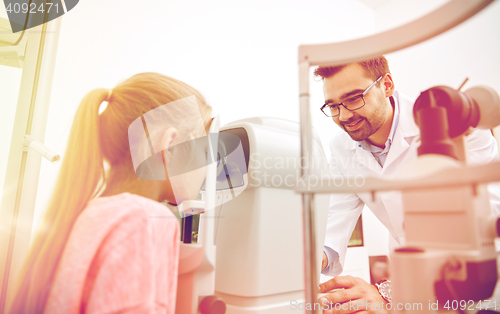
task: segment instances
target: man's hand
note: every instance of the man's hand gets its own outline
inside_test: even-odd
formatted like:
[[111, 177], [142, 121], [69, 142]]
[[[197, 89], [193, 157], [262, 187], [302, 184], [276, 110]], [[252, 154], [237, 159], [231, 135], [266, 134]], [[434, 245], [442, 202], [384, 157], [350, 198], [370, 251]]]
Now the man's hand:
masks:
[[[359, 278], [350, 276], [338, 276], [320, 285], [319, 293], [331, 292], [319, 298], [319, 302], [324, 310], [327, 303], [330, 309], [323, 312], [324, 314], [349, 313], [384, 313], [387, 308], [387, 303], [380, 295], [376, 287]], [[337, 288], [339, 290], [330, 291]]]

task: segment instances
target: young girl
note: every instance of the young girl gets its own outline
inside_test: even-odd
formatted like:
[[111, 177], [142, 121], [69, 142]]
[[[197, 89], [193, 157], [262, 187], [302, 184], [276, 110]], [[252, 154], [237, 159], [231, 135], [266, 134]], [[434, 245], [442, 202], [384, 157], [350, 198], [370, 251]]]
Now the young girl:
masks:
[[[205, 136], [210, 123], [211, 110], [199, 92], [181, 81], [155, 73], [142, 73], [134, 76], [112, 89], [96, 89], [87, 94], [79, 106], [71, 131], [66, 153], [63, 157], [59, 177], [40, 233], [33, 244], [20, 274], [17, 290], [9, 313], [174, 313], [179, 245], [179, 225], [173, 214], [160, 202], [165, 200], [175, 204], [196, 196], [204, 179], [203, 171], [193, 171], [183, 180], [181, 174], [175, 177], [175, 184], [168, 177], [167, 165], [174, 159], [189, 162], [192, 152], [180, 156], [174, 145]], [[137, 172], [137, 156], [148, 153], [135, 151], [134, 136], [147, 142], [145, 147], [151, 147], [150, 156], [160, 146], [165, 172], [162, 180], [147, 180]], [[131, 133], [131, 124], [144, 123], [145, 135]], [[108, 102], [106, 109], [99, 113], [102, 102]], [[161, 107], [162, 114], [155, 116], [155, 110]], [[191, 102], [178, 101], [188, 97]], [[154, 125], [150, 123], [152, 118], [157, 120]], [[192, 111], [194, 102], [197, 110]]]

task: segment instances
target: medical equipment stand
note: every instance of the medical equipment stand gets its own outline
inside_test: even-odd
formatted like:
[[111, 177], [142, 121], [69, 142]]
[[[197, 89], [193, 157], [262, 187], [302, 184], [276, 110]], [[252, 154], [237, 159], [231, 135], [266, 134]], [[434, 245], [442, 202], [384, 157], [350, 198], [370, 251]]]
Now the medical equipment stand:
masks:
[[[332, 66], [362, 61], [389, 53], [417, 44], [442, 33], [458, 25], [474, 15], [490, 4], [494, 0], [453, 0], [424, 16], [399, 27], [374, 35], [349, 41], [329, 44], [303, 45], [299, 46], [299, 91], [301, 123], [301, 158], [306, 164], [302, 172], [306, 183], [312, 168], [312, 160], [306, 157], [311, 156], [312, 148], [311, 130], [312, 130], [309, 99], [309, 66]], [[313, 199], [315, 193], [330, 193], [321, 188], [313, 189], [299, 185], [297, 191], [302, 194], [303, 211], [304, 259], [305, 301], [311, 305], [316, 302], [317, 280], [319, 275], [315, 258], [315, 232], [313, 223], [314, 217], [314, 208]], [[311, 314], [318, 313], [312, 306], [306, 313]]]
[[226, 308], [224, 302], [214, 296], [215, 278], [215, 269], [216, 247], [214, 241], [214, 223], [216, 200], [216, 178], [217, 164], [211, 161], [217, 160], [218, 138], [220, 123], [220, 119], [217, 114], [212, 123], [208, 134], [209, 144], [209, 165], [207, 166], [206, 185], [202, 201], [196, 200], [185, 201], [179, 205], [179, 212], [184, 216], [201, 213], [200, 216], [199, 239], [198, 243], [181, 243], [179, 255], [179, 271], [176, 307], [176, 314], [213, 313], [224, 313]]

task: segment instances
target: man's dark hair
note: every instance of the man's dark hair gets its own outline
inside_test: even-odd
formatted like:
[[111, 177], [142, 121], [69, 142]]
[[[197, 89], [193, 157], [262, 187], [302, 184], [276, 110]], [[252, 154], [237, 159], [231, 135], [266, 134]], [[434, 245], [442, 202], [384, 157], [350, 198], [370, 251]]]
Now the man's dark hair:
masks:
[[[374, 80], [383, 75], [390, 72], [387, 59], [383, 56], [357, 63], [362, 66], [365, 70], [368, 76]], [[326, 78], [332, 77], [343, 69], [343, 68], [349, 64], [333, 66], [320, 66], [314, 70], [314, 77], [321, 77], [323, 81]]]

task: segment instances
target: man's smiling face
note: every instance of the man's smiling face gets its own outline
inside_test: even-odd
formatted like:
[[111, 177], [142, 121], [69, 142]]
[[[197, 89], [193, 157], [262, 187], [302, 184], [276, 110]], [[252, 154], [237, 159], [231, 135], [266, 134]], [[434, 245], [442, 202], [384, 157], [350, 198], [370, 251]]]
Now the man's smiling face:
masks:
[[[340, 114], [332, 118], [334, 122], [347, 132], [353, 140], [358, 141], [366, 140], [375, 135], [386, 121], [392, 117], [392, 109], [389, 101], [383, 88], [386, 75], [381, 81], [368, 91], [364, 97], [365, 104], [362, 108], [352, 111], [340, 106]], [[374, 81], [359, 64], [350, 64], [334, 75], [324, 79], [324, 90], [325, 100], [331, 104], [338, 104], [350, 98], [363, 93]]]

